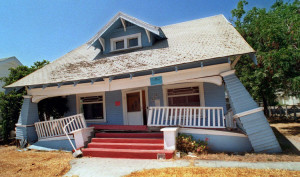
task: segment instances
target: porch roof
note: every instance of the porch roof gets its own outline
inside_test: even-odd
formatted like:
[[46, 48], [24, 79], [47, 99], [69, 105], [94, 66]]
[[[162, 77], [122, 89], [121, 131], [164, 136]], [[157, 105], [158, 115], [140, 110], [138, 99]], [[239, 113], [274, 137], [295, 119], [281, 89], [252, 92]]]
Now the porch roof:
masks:
[[103, 78], [112, 76], [132, 73], [136, 72], [161, 68], [199, 61], [250, 53], [255, 53], [254, 49], [249, 45], [223, 15], [218, 15], [210, 17], [194, 20], [162, 27], [161, 28], [167, 39], [158, 41], [152, 46], [143, 48], [129, 52], [105, 54], [100, 53], [100, 49], [96, 48], [92, 46], [88, 48], [89, 44], [84, 44], [42, 68], [10, 85], [5, 88], [50, 84], [84, 80], [98, 78]]

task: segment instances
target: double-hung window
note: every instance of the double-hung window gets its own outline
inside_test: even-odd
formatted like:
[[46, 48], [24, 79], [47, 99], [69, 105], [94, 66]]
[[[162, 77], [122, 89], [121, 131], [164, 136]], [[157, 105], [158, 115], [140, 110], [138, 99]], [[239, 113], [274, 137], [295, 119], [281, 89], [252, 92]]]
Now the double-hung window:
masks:
[[111, 44], [111, 51], [117, 51], [129, 49], [140, 47], [142, 46], [141, 43], [141, 33], [136, 33], [138, 34], [129, 35], [115, 38], [111, 38], [110, 40]]
[[104, 96], [102, 95], [96, 95], [94, 96], [80, 96], [79, 99], [79, 108], [81, 113], [83, 113], [86, 120], [101, 121], [105, 121], [105, 111], [104, 100]]

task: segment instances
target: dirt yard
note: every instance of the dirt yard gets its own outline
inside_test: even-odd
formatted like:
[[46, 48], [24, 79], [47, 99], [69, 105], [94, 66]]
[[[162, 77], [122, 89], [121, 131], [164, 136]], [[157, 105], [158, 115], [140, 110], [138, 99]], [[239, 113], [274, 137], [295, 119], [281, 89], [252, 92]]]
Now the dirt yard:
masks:
[[300, 175], [300, 171], [277, 170], [271, 169], [266, 170], [264, 169], [258, 169], [236, 168], [214, 168], [194, 167], [180, 167], [176, 168], [171, 168], [155, 169], [145, 170], [137, 172], [133, 172], [125, 177], [159, 177], [180, 176], [184, 177], [205, 176], [222, 176], [239, 177], [248, 176], [246, 177], [253, 176], [262, 176], [260, 177], [269, 176], [284, 176], [295, 177]]
[[0, 161], [0, 172], [1, 172], [0, 176], [61, 176], [68, 172], [70, 169], [69, 161], [73, 158], [71, 153], [56, 151], [58, 152], [40, 152], [32, 150], [19, 152], [15, 146], [0, 146], [0, 152], [1, 156]]

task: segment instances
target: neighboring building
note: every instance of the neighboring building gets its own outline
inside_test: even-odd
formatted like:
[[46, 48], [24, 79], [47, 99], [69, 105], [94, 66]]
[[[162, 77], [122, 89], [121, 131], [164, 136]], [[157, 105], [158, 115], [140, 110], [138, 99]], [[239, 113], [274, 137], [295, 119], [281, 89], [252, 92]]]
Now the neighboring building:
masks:
[[[234, 73], [233, 67], [243, 54], [250, 55], [255, 62], [255, 52], [223, 15], [214, 16], [161, 27], [154, 26], [123, 13], [117, 13], [92, 39], [48, 65], [8, 86], [8, 88], [23, 87], [28, 88], [28, 95], [24, 97], [24, 101], [17, 128], [17, 138], [27, 140], [31, 142], [61, 135], [61, 127], [65, 124], [59, 120], [55, 122], [39, 122], [38, 117], [37, 103], [44, 99], [57, 96], [66, 96], [68, 100], [69, 111], [66, 116], [83, 113], [88, 125], [96, 127], [115, 125], [121, 129], [125, 124], [134, 129], [138, 127], [149, 126], [152, 130], [156, 127], [180, 127], [180, 129], [163, 129], [165, 130], [191, 134], [197, 138], [209, 137], [210, 148], [217, 151], [232, 151], [237, 152], [248, 151], [253, 148], [255, 152], [281, 152], [280, 147], [262, 111], [251, 97]], [[225, 131], [232, 123], [233, 117], [247, 134], [247, 135]], [[102, 148], [91, 149], [87, 148], [83, 153], [90, 154], [97, 153], [104, 154], [110, 152]], [[232, 113], [226, 110], [225, 87], [228, 95]], [[165, 133], [165, 148], [168, 144], [166, 137], [171, 134]], [[235, 57], [235, 61], [231, 65], [229, 57]], [[122, 155], [130, 152], [123, 149]], [[69, 122], [72, 118], [62, 120]], [[224, 118], [227, 114], [226, 125]], [[31, 126], [36, 122], [36, 127]], [[55, 143], [49, 141], [49, 145]]]
[[[10, 72], [9, 68], [15, 68], [22, 65], [22, 64], [17, 58], [13, 56], [14, 57], [11, 57], [0, 59], [0, 78], [2, 77], [6, 77], [8, 76]], [[4, 84], [1, 80], [0, 83], [0, 92], [4, 91], [4, 88], [2, 88]]]
[[[13, 56], [14, 57], [11, 57], [0, 59], [0, 78], [2, 77], [6, 77], [8, 76], [10, 72], [9, 68], [15, 68], [21, 65], [23, 64], [17, 59], [17, 58]], [[4, 83], [0, 80], [0, 92], [4, 92], [5, 89], [3, 87]], [[1, 114], [0, 116], [0, 120], [2, 120]]]

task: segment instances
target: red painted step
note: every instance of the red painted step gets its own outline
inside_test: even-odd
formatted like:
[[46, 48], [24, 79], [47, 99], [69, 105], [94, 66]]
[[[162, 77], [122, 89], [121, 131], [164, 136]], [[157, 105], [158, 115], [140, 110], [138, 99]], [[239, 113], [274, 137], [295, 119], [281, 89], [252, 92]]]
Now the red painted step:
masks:
[[149, 137], [149, 139], [145, 138], [92, 138], [92, 142], [96, 142], [109, 143], [148, 143], [157, 144], [164, 143], [164, 140], [160, 138], [154, 138], [150, 139]]
[[173, 155], [174, 151], [166, 150], [144, 150], [120, 149], [116, 149], [96, 148], [85, 148], [87, 149], [82, 149], [83, 155], [86, 156], [98, 157], [117, 158], [125, 158], [144, 159], [157, 159], [157, 154], [165, 154], [166, 159], [169, 159], [173, 157]]
[[150, 150], [162, 150], [164, 149], [164, 145], [162, 144], [157, 144], [139, 143], [89, 143], [88, 146], [88, 148], [94, 148], [117, 149], [133, 149]]
[[163, 133], [158, 132], [160, 133], [96, 133], [95, 137], [100, 138], [163, 138]]
[[148, 129], [146, 125], [92, 125], [89, 127], [94, 127], [95, 130], [114, 130], [123, 131], [127, 130], [132, 131], [147, 131]]

